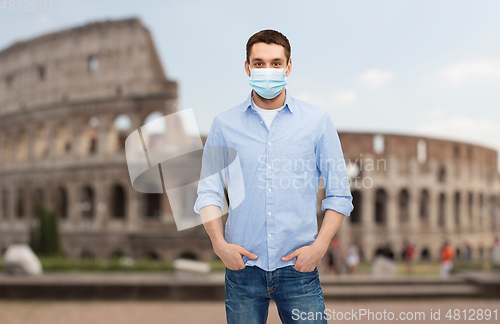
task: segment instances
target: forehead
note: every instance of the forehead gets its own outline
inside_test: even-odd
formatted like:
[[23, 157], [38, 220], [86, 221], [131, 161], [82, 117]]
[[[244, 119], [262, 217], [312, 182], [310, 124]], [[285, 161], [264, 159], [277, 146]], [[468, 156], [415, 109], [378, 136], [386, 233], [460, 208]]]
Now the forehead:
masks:
[[285, 50], [283, 46], [276, 44], [257, 43], [252, 46], [250, 54], [250, 60], [260, 59], [261, 60], [268, 61], [274, 60], [278, 58], [284, 61], [286, 60]]

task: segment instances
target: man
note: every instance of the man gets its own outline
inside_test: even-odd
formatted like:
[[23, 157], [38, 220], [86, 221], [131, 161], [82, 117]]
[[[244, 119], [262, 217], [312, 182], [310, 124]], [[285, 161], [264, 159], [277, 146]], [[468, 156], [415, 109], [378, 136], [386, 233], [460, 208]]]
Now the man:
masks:
[[[266, 323], [270, 299], [275, 300], [282, 323], [326, 323], [324, 301], [317, 266], [343, 219], [353, 211], [352, 198], [339, 137], [328, 113], [322, 109], [291, 97], [285, 87], [292, 68], [290, 43], [285, 36], [275, 30], [263, 30], [251, 36], [247, 43], [245, 67], [252, 89], [246, 101], [216, 116], [206, 141], [203, 157], [204, 167], [215, 166], [208, 152], [209, 148], [224, 147], [235, 149], [242, 172], [228, 172], [228, 191], [230, 208], [224, 235], [220, 218], [223, 205], [225, 170], [219, 181], [210, 178], [200, 179], [194, 210], [200, 214], [212, 243], [214, 251], [226, 265], [225, 283], [226, 295], [225, 305], [228, 323]], [[316, 214], [317, 196], [320, 174], [325, 185], [326, 198], [322, 202], [322, 209], [325, 214], [319, 234]], [[230, 188], [236, 180], [244, 183], [244, 193]], [[241, 202], [236, 206], [230, 207], [235, 201]]]

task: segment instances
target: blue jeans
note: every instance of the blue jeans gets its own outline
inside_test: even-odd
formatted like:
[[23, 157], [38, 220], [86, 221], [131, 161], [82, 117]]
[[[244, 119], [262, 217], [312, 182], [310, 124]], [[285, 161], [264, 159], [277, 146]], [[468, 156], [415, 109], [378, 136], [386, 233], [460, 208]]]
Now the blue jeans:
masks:
[[275, 300], [281, 321], [286, 324], [315, 323], [326, 323], [324, 299], [319, 279], [318, 269], [308, 272], [299, 271], [292, 266], [287, 266], [271, 271], [266, 271], [256, 266], [246, 266], [242, 269], [232, 270], [226, 268], [225, 279], [225, 301], [227, 324], [265, 324], [267, 320], [270, 300]]

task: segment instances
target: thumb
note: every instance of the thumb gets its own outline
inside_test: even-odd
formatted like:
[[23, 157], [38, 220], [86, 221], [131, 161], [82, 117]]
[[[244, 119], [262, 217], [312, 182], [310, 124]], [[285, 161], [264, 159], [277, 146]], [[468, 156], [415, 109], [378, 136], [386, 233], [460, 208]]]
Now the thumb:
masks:
[[296, 250], [291, 253], [287, 255], [282, 257], [283, 262], [284, 261], [287, 261], [292, 259], [298, 256], [299, 254], [298, 248], [297, 250]]
[[251, 259], [257, 259], [258, 257], [257, 255], [252, 253], [248, 251], [243, 247], [240, 247], [239, 252], [240, 254], [245, 256]]

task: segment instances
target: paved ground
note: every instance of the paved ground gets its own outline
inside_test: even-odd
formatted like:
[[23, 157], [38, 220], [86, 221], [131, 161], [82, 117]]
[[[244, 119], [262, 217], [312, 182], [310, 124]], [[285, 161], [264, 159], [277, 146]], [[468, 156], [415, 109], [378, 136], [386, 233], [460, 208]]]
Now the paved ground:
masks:
[[[26, 301], [12, 301], [0, 300], [0, 324], [7, 324], [117, 324], [154, 324], [158, 323], [179, 324], [204, 323], [202, 324], [225, 323], [225, 311], [223, 302], [142, 302], [138, 301], [122, 302], [80, 302], [70, 301], [64, 302]], [[332, 310], [343, 312], [358, 312], [358, 319], [361, 308], [374, 312], [394, 312], [396, 319], [401, 312], [424, 312], [425, 320], [412, 320], [413, 323], [470, 323], [474, 317], [474, 323], [500, 323], [500, 300], [460, 299], [451, 299], [443, 300], [435, 299], [424, 301], [407, 300], [403, 301], [371, 301], [327, 302], [326, 306], [330, 315]], [[353, 320], [330, 320], [329, 323], [387, 323], [391, 320], [366, 319], [366, 315], [363, 319]], [[493, 312], [491, 320], [480, 320], [477, 316], [477, 309], [489, 309]], [[277, 314], [275, 305], [271, 303], [268, 323], [281, 323]], [[444, 316], [449, 309], [460, 309], [461, 319], [449, 319]], [[431, 309], [434, 313], [439, 310], [441, 315], [441, 320], [430, 320]], [[467, 320], [463, 318], [463, 310], [467, 310], [469, 316]], [[472, 317], [472, 309], [476, 310], [476, 314]], [[494, 318], [494, 309], [498, 317]]]

